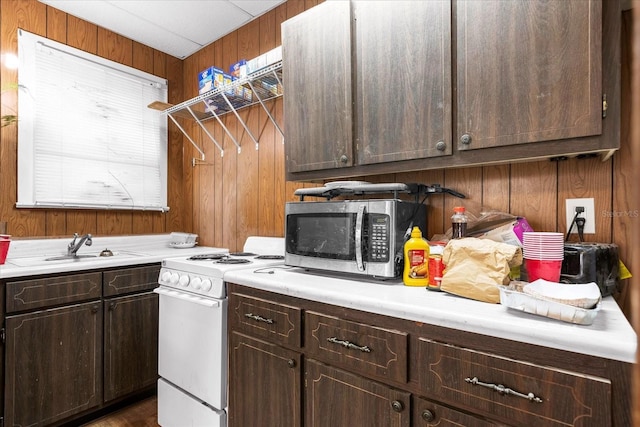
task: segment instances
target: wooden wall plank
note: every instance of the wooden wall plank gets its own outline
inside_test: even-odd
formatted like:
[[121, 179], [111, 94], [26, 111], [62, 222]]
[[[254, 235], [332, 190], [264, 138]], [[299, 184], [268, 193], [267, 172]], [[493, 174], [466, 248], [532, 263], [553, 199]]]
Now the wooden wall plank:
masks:
[[[187, 190], [189, 181], [185, 179], [185, 163], [190, 168], [191, 157], [186, 158], [182, 132], [172, 123], [168, 123], [169, 135], [168, 139], [169, 145], [168, 152], [168, 201], [170, 210], [165, 216], [165, 232], [178, 231], [193, 231], [190, 213], [192, 212], [190, 194]], [[168, 98], [170, 103], [178, 103], [185, 99], [185, 95], [183, 91], [183, 61], [167, 55], [166, 60], [166, 70], [169, 87], [169, 93]]]
[[46, 35], [47, 38], [61, 43], [66, 44], [67, 40], [67, 14], [53, 7], [47, 6], [46, 11], [47, 16], [46, 21], [47, 28]]
[[510, 165], [496, 165], [483, 167], [482, 192], [482, 206], [484, 211], [494, 211], [510, 213], [509, 199], [510, 193]]
[[[558, 163], [558, 209], [557, 216], [558, 231], [567, 233], [565, 199], [580, 198], [594, 198], [595, 212], [595, 226], [596, 234], [584, 234], [584, 241], [611, 241], [611, 218], [601, 213], [612, 211], [612, 159], [602, 164], [600, 157], [580, 159], [573, 158]], [[575, 229], [570, 237], [570, 241], [580, 241]]]
[[[193, 198], [193, 214], [194, 228], [198, 230], [200, 242], [211, 242], [215, 240], [215, 180], [214, 161], [215, 157], [220, 155], [219, 151], [209, 140], [202, 130], [198, 128], [195, 133], [199, 135], [200, 147], [204, 152], [206, 160], [192, 167], [194, 193], [198, 196]], [[212, 66], [221, 67], [213, 61], [214, 56], [213, 51], [216, 45], [209, 45], [196, 54], [193, 67], [189, 73], [185, 75], [185, 84], [197, 95], [198, 73]], [[213, 131], [214, 123], [210, 122], [205, 125], [209, 131]]]
[[[10, 125], [0, 129], [0, 220], [7, 223], [7, 233], [17, 237], [24, 236], [43, 236], [46, 232], [46, 217], [44, 211], [35, 209], [16, 209], [17, 181], [16, 167], [17, 163], [17, 134], [18, 126]], [[4, 54], [12, 53], [17, 55], [17, 32], [19, 27], [29, 32], [43, 36], [46, 34], [46, 5], [32, 0], [18, 0], [2, 3], [2, 10], [0, 14], [0, 51]], [[17, 90], [13, 89], [17, 86], [17, 71], [3, 66], [0, 70], [0, 81], [2, 89], [0, 108], [0, 114], [19, 114], [17, 103]]]
[[[238, 154], [237, 147], [233, 141], [228, 135], [223, 138], [224, 144], [224, 156], [222, 160], [223, 168], [223, 209], [222, 213], [223, 221], [223, 246], [235, 250], [241, 249], [236, 244], [238, 211], [237, 210]], [[223, 68], [225, 64], [235, 63], [238, 59], [238, 39], [237, 30], [222, 38], [222, 54], [221, 63]], [[229, 131], [238, 142], [238, 128], [237, 119], [230, 114], [226, 114], [223, 119]]]
[[512, 214], [526, 217], [527, 221], [535, 231], [557, 231], [557, 207], [558, 203], [557, 196], [557, 164], [548, 160], [529, 163], [519, 163], [511, 168], [510, 199], [510, 209]]
[[[258, 187], [257, 196], [259, 209], [257, 234], [264, 236], [273, 236], [275, 232], [276, 212], [280, 207], [276, 206], [275, 197], [276, 192], [275, 171], [275, 156], [276, 130], [265, 112], [260, 110], [259, 122], [265, 124], [261, 126], [260, 139], [260, 144], [258, 164]], [[276, 19], [275, 10], [259, 17], [259, 54], [264, 53], [276, 46]], [[275, 112], [275, 102], [267, 103], [273, 115]]]
[[[258, 224], [259, 212], [258, 205], [259, 197], [257, 193], [259, 189], [259, 153], [260, 147], [256, 148], [254, 142], [248, 132], [238, 123], [237, 128], [242, 152], [237, 158], [237, 176], [236, 183], [237, 205], [237, 229], [235, 246], [240, 249], [249, 235], [258, 235]], [[237, 59], [250, 59], [260, 55], [260, 20], [254, 20], [237, 30]], [[240, 111], [239, 115], [253, 136], [259, 140], [261, 121], [260, 108], [248, 108]], [[225, 63], [225, 72], [229, 72], [230, 63]]]

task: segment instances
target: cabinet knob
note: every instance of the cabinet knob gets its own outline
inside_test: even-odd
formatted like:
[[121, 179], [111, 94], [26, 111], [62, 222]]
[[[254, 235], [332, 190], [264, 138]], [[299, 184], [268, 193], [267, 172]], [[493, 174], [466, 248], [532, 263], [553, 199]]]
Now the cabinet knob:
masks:
[[288, 366], [291, 368], [297, 367], [296, 366], [296, 361], [293, 359], [289, 359], [287, 362]]
[[429, 410], [424, 410], [421, 414], [422, 419], [428, 422], [434, 421], [435, 417], [435, 415]]
[[401, 401], [397, 400], [396, 400], [391, 403], [392, 409], [396, 412], [402, 412], [404, 409], [404, 405]]
[[439, 152], [445, 151], [446, 147], [446, 143], [443, 141], [438, 141], [436, 145], [436, 150], [441, 151]]
[[469, 145], [470, 144], [472, 139], [470, 135], [469, 134], [465, 134], [461, 136], [460, 141], [461, 143], [465, 145]]
[[109, 305], [109, 310], [111, 311], [115, 309], [116, 305], [116, 303], [114, 302], [110, 302]]
[[99, 309], [99, 306], [97, 305], [93, 305], [90, 310], [92, 314], [93, 313], [97, 313]]
[[346, 164], [348, 161], [348, 157], [346, 155], [342, 155], [340, 158], [340, 162], [344, 164]]

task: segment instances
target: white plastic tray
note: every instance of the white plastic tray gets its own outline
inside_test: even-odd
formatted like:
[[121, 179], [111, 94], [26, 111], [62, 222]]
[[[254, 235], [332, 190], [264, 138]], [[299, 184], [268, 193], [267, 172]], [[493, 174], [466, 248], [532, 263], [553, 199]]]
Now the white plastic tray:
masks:
[[517, 310], [566, 322], [583, 325], [588, 325], [592, 324], [600, 308], [600, 303], [594, 309], [585, 309], [552, 301], [540, 299], [535, 297], [504, 286], [500, 286], [500, 301], [502, 305]]

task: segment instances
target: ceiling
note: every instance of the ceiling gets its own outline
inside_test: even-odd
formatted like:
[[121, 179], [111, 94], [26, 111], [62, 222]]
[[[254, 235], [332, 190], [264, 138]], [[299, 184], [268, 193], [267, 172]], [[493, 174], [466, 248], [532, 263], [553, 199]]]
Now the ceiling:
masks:
[[183, 59], [277, 6], [287, 0], [91, 0], [87, 1], [71, 0], [38, 0], [43, 3], [170, 55]]

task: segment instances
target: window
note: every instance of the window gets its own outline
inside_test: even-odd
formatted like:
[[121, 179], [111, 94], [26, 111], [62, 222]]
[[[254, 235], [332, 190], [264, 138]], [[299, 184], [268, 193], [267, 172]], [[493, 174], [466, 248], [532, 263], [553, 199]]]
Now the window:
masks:
[[167, 84], [166, 80], [29, 33], [19, 29], [18, 110], [18, 198], [17, 207], [167, 210], [167, 117], [146, 107], [153, 101], [167, 101]]

